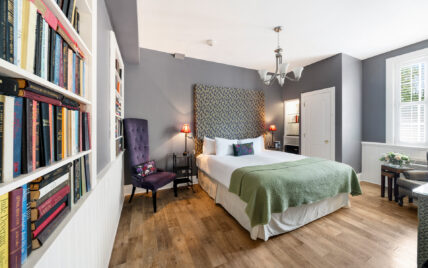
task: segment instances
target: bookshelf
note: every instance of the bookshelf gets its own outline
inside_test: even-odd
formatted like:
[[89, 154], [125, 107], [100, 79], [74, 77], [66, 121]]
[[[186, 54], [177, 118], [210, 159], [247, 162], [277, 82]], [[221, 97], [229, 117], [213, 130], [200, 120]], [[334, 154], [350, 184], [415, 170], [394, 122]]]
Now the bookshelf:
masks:
[[123, 149], [123, 126], [122, 121], [124, 118], [124, 65], [114, 32], [112, 30], [110, 33], [110, 90], [111, 94], [110, 97], [111, 105], [110, 109], [111, 113], [110, 126], [110, 133], [111, 141], [110, 145], [111, 161], [113, 161], [120, 153]]
[[[71, 23], [58, 5], [56, 0], [42, 0], [47, 8], [68, 33], [75, 42], [83, 54], [85, 63], [85, 78], [84, 82], [86, 91], [84, 96], [74, 93], [5, 60], [0, 59], [0, 75], [15, 78], [23, 78], [43, 87], [47, 88], [81, 104], [82, 110], [90, 113], [91, 143], [91, 149], [74, 154], [59, 161], [53, 161], [50, 165], [38, 168], [29, 173], [20, 175], [7, 182], [0, 183], [0, 195], [7, 193], [28, 183], [39, 177], [47, 174], [65, 165], [85, 156], [89, 156], [89, 169], [91, 181], [91, 191], [82, 197], [76, 204], [70, 199], [71, 211], [56, 228], [42, 247], [33, 251], [22, 266], [25, 267], [34, 267], [54, 243], [58, 235], [67, 224], [72, 221], [76, 213], [80, 209], [97, 186], [96, 147], [97, 143], [96, 136], [96, 93], [97, 89], [96, 84], [96, 53], [94, 53], [97, 43], [96, 16], [97, 0], [76, 0], [76, 7], [78, 8], [80, 16], [80, 34], [76, 31]], [[73, 182], [71, 178], [71, 187]]]

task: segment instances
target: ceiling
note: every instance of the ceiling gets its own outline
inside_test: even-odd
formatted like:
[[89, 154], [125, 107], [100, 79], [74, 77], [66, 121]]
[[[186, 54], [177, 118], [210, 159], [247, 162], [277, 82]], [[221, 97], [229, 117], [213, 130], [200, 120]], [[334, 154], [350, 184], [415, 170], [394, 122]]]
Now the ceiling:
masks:
[[[338, 53], [345, 53], [359, 59], [363, 59], [423, 40], [428, 39], [428, 0], [321, 0], [305, 0], [301, 1], [277, 0], [138, 0], [138, 15], [139, 43], [140, 47], [171, 53], [183, 53], [189, 57], [255, 69], [265, 69], [272, 70], [274, 66], [274, 51], [277, 37], [272, 28], [277, 25], [285, 26], [279, 38], [285, 58], [293, 66], [300, 65], [305, 66]], [[209, 38], [214, 40], [214, 46], [208, 46], [206, 42]]]

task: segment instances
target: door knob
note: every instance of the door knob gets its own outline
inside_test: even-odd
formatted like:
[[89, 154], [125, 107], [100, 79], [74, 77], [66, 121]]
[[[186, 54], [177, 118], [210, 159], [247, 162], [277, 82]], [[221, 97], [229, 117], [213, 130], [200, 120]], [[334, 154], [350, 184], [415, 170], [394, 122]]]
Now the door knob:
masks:
[[327, 145], [329, 141], [328, 140], [324, 140], [324, 141]]

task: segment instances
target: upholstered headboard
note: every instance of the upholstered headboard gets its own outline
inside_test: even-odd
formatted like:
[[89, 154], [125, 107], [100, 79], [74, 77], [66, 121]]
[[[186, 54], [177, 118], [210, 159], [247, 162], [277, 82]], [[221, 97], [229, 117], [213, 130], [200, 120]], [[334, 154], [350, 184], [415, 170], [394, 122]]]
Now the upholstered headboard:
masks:
[[195, 141], [195, 151], [198, 156], [202, 151], [202, 141], [205, 136], [210, 138], [219, 137], [233, 139], [253, 138], [263, 134], [265, 126], [265, 118], [264, 95], [263, 91], [221, 87], [196, 84], [194, 91], [194, 107]]

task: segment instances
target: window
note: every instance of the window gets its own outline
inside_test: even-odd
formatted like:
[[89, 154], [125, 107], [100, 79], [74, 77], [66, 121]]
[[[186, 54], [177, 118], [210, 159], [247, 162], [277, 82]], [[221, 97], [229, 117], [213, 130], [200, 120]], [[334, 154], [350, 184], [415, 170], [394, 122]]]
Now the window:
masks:
[[387, 60], [387, 118], [387, 143], [390, 143], [403, 145], [428, 146], [428, 119], [427, 115], [428, 103], [428, 99], [426, 95], [428, 59], [428, 50], [422, 50], [416, 52], [410, 53]]

